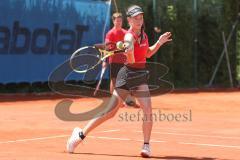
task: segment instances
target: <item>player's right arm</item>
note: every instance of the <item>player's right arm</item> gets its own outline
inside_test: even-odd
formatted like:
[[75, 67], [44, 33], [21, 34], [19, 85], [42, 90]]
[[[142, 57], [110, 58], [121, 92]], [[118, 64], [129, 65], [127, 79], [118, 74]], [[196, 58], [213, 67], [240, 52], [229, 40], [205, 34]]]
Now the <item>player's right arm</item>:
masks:
[[125, 54], [127, 58], [127, 63], [135, 63], [134, 52], [134, 38], [132, 34], [128, 33], [127, 33], [124, 38], [124, 46], [126, 49]]

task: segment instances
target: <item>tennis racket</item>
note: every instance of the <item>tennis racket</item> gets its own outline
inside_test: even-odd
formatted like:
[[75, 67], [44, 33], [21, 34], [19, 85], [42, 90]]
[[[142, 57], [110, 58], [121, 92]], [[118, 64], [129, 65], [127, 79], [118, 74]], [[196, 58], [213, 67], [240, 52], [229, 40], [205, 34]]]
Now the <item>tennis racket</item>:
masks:
[[124, 53], [126, 49], [121, 45], [121, 48], [117, 47], [116, 43], [115, 43], [109, 42], [111, 43], [103, 44], [97, 44], [93, 46], [88, 46], [80, 48], [74, 52], [71, 56], [69, 61], [70, 65], [70, 66], [74, 72], [81, 73], [85, 73], [96, 68], [100, 64], [109, 57], [115, 54], [122, 54]]

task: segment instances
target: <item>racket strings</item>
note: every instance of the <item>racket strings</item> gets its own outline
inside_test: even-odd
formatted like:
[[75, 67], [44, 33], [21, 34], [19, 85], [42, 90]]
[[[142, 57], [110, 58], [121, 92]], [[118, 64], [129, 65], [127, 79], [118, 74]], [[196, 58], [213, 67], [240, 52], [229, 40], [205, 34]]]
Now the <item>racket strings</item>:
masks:
[[84, 73], [95, 68], [100, 62], [101, 61], [102, 53], [100, 51], [93, 47], [86, 47], [81, 49], [80, 49], [74, 52], [70, 59], [70, 65], [73, 70], [74, 71], [78, 73]]

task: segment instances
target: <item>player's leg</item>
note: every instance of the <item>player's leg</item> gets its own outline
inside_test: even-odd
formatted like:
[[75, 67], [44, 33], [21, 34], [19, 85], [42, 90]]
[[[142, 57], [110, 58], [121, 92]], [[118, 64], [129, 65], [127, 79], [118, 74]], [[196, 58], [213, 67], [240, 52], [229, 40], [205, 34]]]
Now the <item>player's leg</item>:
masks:
[[85, 126], [83, 130], [83, 134], [86, 135], [92, 130], [98, 126], [105, 121], [113, 117], [117, 112], [119, 108], [122, 104], [123, 100], [122, 98], [126, 98], [129, 93], [127, 90], [119, 89], [116, 90], [118, 91], [114, 90], [113, 93], [113, 94], [109, 101], [109, 102], [102, 112], [95, 116], [95, 118], [89, 121], [87, 125]]
[[116, 72], [116, 68], [114, 63], [110, 63], [110, 92], [112, 95], [112, 96], [109, 101], [109, 102], [100, 113], [99, 113], [92, 119], [87, 123], [87, 125], [83, 128], [82, 133], [84, 136], [86, 135], [92, 130], [105, 121], [113, 117], [117, 112], [122, 103], [122, 99], [120, 98], [119, 98], [118, 94], [121, 94], [123, 97], [126, 91], [125, 90], [117, 92], [113, 90], [116, 83], [116, 80], [117, 74], [119, 70]]
[[119, 105], [121, 105], [123, 101], [122, 98], [124, 98], [130, 93], [126, 90], [120, 89], [117, 90], [119, 91], [114, 90], [113, 94], [109, 101], [109, 102], [105, 108], [99, 113], [91, 120], [90, 120], [84, 128], [83, 130], [77, 127], [73, 130], [71, 137], [68, 139], [67, 146], [67, 150], [69, 153], [73, 153], [78, 144], [83, 140], [88, 133], [101, 124], [107, 120], [113, 117], [117, 112], [119, 108]]
[[[144, 144], [142, 149], [141, 154], [144, 157], [149, 157], [150, 155], [150, 145], [149, 145], [151, 134], [153, 122], [152, 119], [152, 112], [151, 99], [148, 86], [147, 84], [143, 84], [138, 87], [139, 88], [137, 89], [142, 91], [139, 93], [135, 93], [135, 95], [140, 104], [144, 114], [142, 128], [144, 140]], [[142, 92], [143, 91], [145, 92]]]

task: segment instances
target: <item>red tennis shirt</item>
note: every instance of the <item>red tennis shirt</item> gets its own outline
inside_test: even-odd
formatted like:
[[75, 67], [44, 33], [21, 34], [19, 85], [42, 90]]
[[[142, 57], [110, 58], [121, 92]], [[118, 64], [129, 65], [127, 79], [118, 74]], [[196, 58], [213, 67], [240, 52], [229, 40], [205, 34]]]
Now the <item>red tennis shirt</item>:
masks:
[[[133, 36], [135, 40], [134, 47], [134, 53], [135, 63], [140, 63], [145, 64], [146, 62], [146, 55], [148, 51], [149, 47], [148, 37], [144, 31], [143, 33], [143, 37], [144, 37], [141, 42], [140, 44], [138, 41], [139, 37], [135, 32], [134, 33], [131, 29], [126, 32], [132, 34], [132, 36]], [[134, 64], [132, 65], [137, 67], [137, 64]]]

